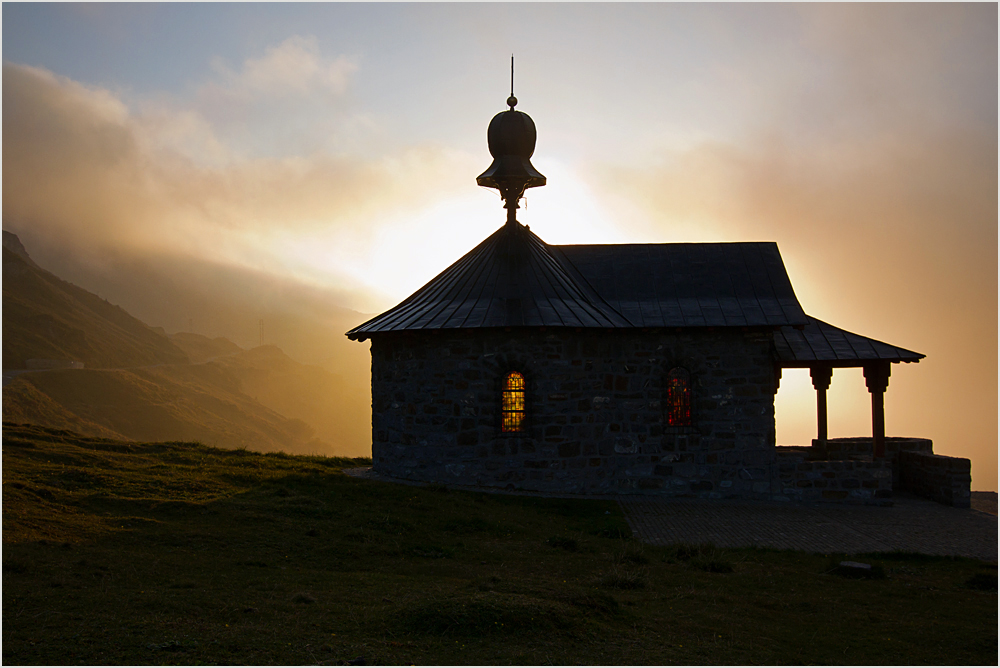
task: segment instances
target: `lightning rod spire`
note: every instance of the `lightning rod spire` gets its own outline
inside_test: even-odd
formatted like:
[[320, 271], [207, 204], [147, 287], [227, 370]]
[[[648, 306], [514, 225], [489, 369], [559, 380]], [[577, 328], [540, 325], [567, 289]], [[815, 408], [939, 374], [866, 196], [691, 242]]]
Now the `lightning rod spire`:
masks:
[[507, 103], [512, 111], [517, 103], [517, 99], [514, 95], [514, 56], [512, 53], [511, 60], [511, 92], [507, 102]]

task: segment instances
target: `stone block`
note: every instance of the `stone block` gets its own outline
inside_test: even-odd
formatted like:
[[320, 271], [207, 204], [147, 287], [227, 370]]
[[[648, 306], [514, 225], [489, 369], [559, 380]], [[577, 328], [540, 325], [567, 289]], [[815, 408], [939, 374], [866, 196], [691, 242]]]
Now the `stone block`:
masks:
[[560, 457], [578, 457], [581, 451], [580, 442], [567, 442], [559, 444], [558, 449], [558, 453]]

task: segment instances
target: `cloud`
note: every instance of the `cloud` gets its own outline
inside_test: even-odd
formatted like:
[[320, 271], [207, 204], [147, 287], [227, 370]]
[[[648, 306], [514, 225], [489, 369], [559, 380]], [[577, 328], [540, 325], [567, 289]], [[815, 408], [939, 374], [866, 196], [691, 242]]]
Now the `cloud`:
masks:
[[65, 235], [69, 243], [126, 232], [120, 221], [121, 209], [129, 210], [132, 218], [141, 220], [150, 213], [148, 199], [142, 195], [144, 176], [137, 168], [143, 161], [141, 143], [137, 138], [126, 106], [107, 90], [86, 87], [42, 69], [4, 64], [3, 71], [3, 151], [4, 220], [22, 220], [37, 224], [52, 225], [52, 234]]
[[339, 95], [345, 92], [358, 66], [354, 60], [343, 55], [331, 60], [321, 55], [317, 39], [311, 36], [292, 36], [276, 46], [268, 47], [263, 57], [246, 59], [240, 71], [235, 73], [220, 59], [213, 60], [212, 67], [221, 80], [205, 85], [205, 94], [244, 99], [260, 96], [288, 95], [309, 96], [318, 91]]
[[[280, 256], [276, 237], [323, 233], [325, 238], [374, 239], [381, 221], [407, 209], [417, 210], [464, 183], [458, 176], [469, 172], [463, 155], [432, 146], [410, 146], [381, 157], [334, 154], [318, 150], [305, 155], [253, 157], [240, 152], [215, 134], [212, 124], [194, 110], [147, 105], [135, 114], [109, 90], [87, 87], [37, 68], [5, 63], [3, 85], [3, 173], [5, 221], [30, 226], [53, 242], [76, 248], [80, 254], [99, 255], [101, 250], [129, 248], [134, 252], [198, 256], [240, 264], [294, 271], [294, 262]], [[330, 281], [342, 279], [331, 266]]]

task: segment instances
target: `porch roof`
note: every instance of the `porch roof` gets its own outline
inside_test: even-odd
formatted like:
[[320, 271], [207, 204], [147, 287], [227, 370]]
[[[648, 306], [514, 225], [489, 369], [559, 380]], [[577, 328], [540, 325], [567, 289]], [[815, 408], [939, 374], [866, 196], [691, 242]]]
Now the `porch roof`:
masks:
[[802, 329], [786, 326], [778, 328], [773, 335], [778, 365], [783, 368], [797, 368], [818, 366], [839, 367], [861, 367], [874, 361], [891, 362], [919, 362], [925, 355], [844, 330], [808, 315], [809, 323]]

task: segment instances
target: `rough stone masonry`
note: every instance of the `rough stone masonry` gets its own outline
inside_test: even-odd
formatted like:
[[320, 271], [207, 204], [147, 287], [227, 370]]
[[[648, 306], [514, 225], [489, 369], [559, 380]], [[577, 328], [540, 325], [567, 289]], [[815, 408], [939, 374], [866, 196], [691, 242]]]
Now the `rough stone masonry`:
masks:
[[[738, 328], [666, 331], [548, 329], [509, 329], [383, 333], [372, 336], [373, 458], [375, 471], [393, 477], [434, 482], [564, 493], [631, 493], [712, 498], [769, 498], [782, 492], [776, 466], [774, 408], [775, 380], [770, 329]], [[691, 380], [692, 427], [667, 427], [664, 413], [665, 377], [676, 366], [688, 370]], [[509, 371], [522, 372], [526, 381], [527, 429], [519, 434], [501, 433], [501, 385]]]

